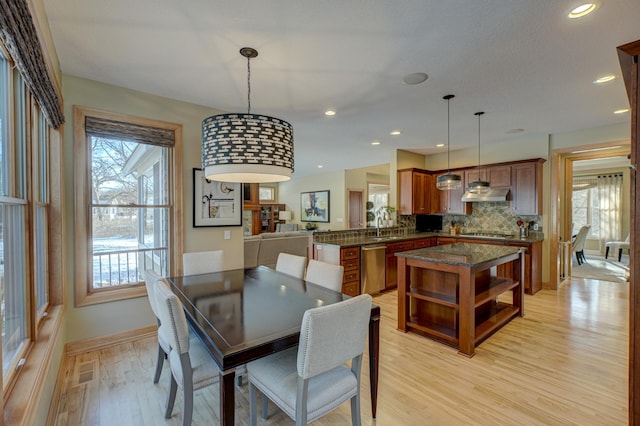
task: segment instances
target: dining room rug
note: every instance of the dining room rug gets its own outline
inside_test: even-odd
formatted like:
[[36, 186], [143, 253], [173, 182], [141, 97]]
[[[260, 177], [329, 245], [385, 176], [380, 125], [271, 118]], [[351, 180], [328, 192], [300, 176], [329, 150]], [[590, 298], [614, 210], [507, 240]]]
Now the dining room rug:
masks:
[[581, 265], [579, 265], [574, 261], [571, 272], [573, 277], [592, 279], [613, 282], [619, 282], [624, 283], [628, 282], [629, 272], [629, 266], [615, 260], [591, 256]]

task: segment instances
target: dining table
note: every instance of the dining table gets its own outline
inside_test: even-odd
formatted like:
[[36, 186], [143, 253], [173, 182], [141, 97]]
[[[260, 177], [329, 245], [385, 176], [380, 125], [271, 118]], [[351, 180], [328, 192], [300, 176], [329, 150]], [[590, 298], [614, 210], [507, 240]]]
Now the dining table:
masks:
[[[254, 268], [231, 270], [195, 275], [167, 277], [170, 287], [182, 303], [188, 321], [193, 331], [204, 345], [220, 369], [220, 408], [219, 413], [221, 425], [233, 425], [235, 420], [235, 374], [238, 367], [249, 362], [298, 345], [303, 315], [307, 309], [338, 303], [351, 297], [282, 273], [265, 266], [259, 266]], [[380, 307], [372, 303], [368, 334], [369, 375], [372, 416], [376, 418], [378, 380]]]

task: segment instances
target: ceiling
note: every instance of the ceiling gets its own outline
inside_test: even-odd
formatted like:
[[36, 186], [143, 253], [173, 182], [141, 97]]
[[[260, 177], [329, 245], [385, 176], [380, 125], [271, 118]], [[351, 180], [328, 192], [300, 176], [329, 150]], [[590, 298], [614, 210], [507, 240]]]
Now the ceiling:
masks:
[[[598, 86], [592, 81], [605, 74], [620, 74], [616, 46], [640, 39], [640, 0], [603, 0], [596, 12], [575, 21], [567, 18], [568, 11], [577, 3], [571, 0], [344, 0], [339, 2], [292, 0], [232, 1], [194, 0], [179, 2], [172, 0], [45, 0], [45, 7], [63, 73], [231, 112], [247, 112], [247, 62], [238, 52], [244, 45], [256, 48], [260, 55], [251, 61], [251, 111], [285, 119], [294, 126], [296, 176], [387, 163], [397, 147], [427, 154], [447, 151], [434, 145], [447, 142], [447, 106], [442, 97], [450, 93], [457, 95], [451, 102], [450, 144], [453, 158], [457, 149], [478, 146], [477, 111], [485, 111], [481, 125], [481, 144], [511, 142], [515, 148], [531, 137], [629, 122], [629, 114], [613, 114], [614, 110], [629, 107], [622, 79]], [[418, 72], [428, 73], [428, 81], [418, 85], [403, 84], [403, 76]], [[337, 112], [332, 118], [323, 114], [329, 107]], [[400, 136], [390, 136], [391, 130], [402, 130]]]

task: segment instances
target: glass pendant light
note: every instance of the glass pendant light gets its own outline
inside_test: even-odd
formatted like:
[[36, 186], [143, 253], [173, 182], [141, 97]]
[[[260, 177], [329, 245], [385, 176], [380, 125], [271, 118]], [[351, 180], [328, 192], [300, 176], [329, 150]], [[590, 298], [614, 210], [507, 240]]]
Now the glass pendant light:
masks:
[[457, 189], [462, 187], [462, 181], [461, 176], [457, 174], [451, 173], [450, 168], [450, 100], [456, 96], [451, 94], [443, 97], [443, 99], [447, 100], [447, 105], [448, 111], [447, 115], [448, 119], [447, 122], [448, 131], [447, 140], [447, 150], [448, 172], [445, 174], [437, 177], [436, 184], [437, 189], [442, 190], [448, 190]]
[[475, 194], [486, 194], [490, 189], [490, 182], [486, 181], [480, 179], [480, 119], [484, 112], [476, 112], [474, 115], [478, 116], [478, 175], [477, 180], [469, 183], [468, 188], [468, 192]]

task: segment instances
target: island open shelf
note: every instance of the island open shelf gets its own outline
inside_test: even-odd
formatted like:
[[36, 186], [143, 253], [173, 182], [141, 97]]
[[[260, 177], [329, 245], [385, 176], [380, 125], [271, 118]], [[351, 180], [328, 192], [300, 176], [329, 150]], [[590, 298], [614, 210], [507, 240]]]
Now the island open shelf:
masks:
[[[398, 328], [403, 331], [414, 331], [420, 334], [457, 347], [462, 355], [473, 356], [477, 345], [515, 317], [523, 315], [523, 289], [522, 282], [524, 262], [522, 250], [512, 247], [467, 243], [458, 243], [397, 253], [398, 261]], [[508, 271], [509, 277], [496, 276], [498, 271]], [[511, 300], [507, 297], [497, 298], [507, 292], [511, 292]]]

